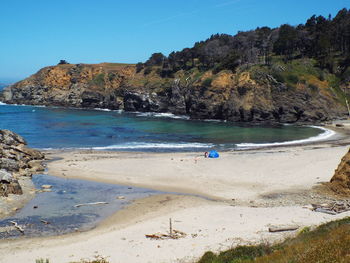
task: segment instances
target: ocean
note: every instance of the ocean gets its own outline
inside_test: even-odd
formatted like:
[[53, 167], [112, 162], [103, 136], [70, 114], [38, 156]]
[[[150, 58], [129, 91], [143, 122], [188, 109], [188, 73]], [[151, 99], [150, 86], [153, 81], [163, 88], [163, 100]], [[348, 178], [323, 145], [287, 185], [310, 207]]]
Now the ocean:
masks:
[[203, 121], [191, 120], [186, 116], [178, 116], [167, 113], [148, 113], [113, 111], [102, 109], [73, 109], [53, 107], [10, 105], [0, 103], [0, 129], [9, 129], [23, 136], [27, 141], [29, 146], [40, 149], [91, 149], [102, 150], [163, 152], [176, 151], [205, 151], [213, 149], [222, 150], [231, 150], [274, 145], [284, 145], [319, 140], [331, 136], [333, 132], [322, 128], [307, 126], [283, 125], [276, 125], [270, 126], [264, 125], [241, 124], [209, 120]]

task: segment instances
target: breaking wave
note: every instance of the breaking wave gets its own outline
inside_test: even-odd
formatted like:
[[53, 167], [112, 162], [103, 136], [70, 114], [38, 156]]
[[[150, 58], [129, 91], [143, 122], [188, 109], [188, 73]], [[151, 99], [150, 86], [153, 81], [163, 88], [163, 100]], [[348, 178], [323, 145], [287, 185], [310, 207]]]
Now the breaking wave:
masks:
[[177, 115], [170, 113], [164, 113], [146, 112], [136, 112], [136, 116], [141, 117], [154, 117], [167, 118], [180, 119], [189, 120], [190, 118], [189, 116], [183, 115]]
[[237, 148], [241, 149], [254, 148], [264, 147], [277, 146], [281, 146], [298, 144], [302, 144], [320, 141], [326, 140], [330, 138], [336, 134], [337, 133], [332, 130], [317, 126], [308, 126], [310, 127], [318, 129], [325, 131], [324, 132], [316, 136], [311, 137], [304, 139], [288, 141], [271, 143], [242, 143], [236, 144]]
[[207, 148], [213, 147], [213, 144], [197, 143], [130, 143], [126, 144], [120, 144], [101, 147], [92, 147], [88, 149], [101, 150], [116, 150], [135, 149], [177, 149], [204, 148], [202, 149]]

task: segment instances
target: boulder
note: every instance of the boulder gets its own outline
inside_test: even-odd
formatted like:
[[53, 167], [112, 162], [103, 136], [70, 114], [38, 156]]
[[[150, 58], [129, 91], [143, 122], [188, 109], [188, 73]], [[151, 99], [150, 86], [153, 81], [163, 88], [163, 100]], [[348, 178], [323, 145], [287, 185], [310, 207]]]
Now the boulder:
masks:
[[8, 184], [12, 182], [13, 180], [14, 182], [14, 178], [11, 173], [8, 172], [4, 170], [0, 170], [0, 183], [8, 183]]
[[343, 195], [350, 196], [350, 148], [349, 150], [342, 159], [331, 180], [329, 184], [331, 191], [332, 189], [335, 193]]
[[25, 140], [20, 136], [13, 132], [8, 130], [0, 130], [0, 141], [2, 144], [9, 145], [16, 145], [16, 146], [20, 144], [26, 144]]
[[4, 183], [0, 182], [0, 196], [2, 196], [6, 197], [10, 194], [14, 194], [19, 195], [23, 194], [22, 188], [21, 187], [18, 181], [19, 180], [14, 179], [9, 183]]
[[30, 176], [35, 173], [44, 169], [41, 162], [44, 158], [43, 154], [37, 150], [26, 147], [26, 141], [22, 137], [11, 131], [7, 130], [0, 130], [0, 196], [7, 196], [10, 194], [22, 194], [22, 190], [17, 178], [21, 176]]
[[[37, 171], [42, 171], [43, 169], [41, 162], [45, 157], [40, 151], [26, 147], [27, 143], [22, 137], [11, 131], [7, 130], [0, 130], [0, 152], [1, 156], [0, 163], [0, 169], [15, 173], [18, 175], [31, 175]], [[26, 171], [30, 171], [29, 173], [27, 172], [23, 173], [24, 169]]]

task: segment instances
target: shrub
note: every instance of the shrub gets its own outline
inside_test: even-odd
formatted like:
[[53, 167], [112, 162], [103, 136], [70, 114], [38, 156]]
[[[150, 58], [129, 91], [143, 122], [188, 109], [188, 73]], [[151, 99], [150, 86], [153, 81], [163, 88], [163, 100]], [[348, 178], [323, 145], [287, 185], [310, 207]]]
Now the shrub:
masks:
[[206, 87], [210, 87], [213, 79], [211, 78], [206, 78], [202, 83], [202, 85]]
[[284, 77], [281, 73], [277, 72], [274, 72], [272, 75], [276, 80], [277, 81], [281, 83], [284, 83], [285, 82], [285, 78]]
[[293, 84], [297, 84], [299, 81], [299, 80], [298, 76], [293, 74], [289, 74], [288, 76], [287, 74], [287, 81]]
[[103, 73], [101, 73], [97, 75], [89, 82], [91, 85], [100, 86], [98, 87], [103, 87], [105, 84], [105, 79], [104, 81], [105, 74]]

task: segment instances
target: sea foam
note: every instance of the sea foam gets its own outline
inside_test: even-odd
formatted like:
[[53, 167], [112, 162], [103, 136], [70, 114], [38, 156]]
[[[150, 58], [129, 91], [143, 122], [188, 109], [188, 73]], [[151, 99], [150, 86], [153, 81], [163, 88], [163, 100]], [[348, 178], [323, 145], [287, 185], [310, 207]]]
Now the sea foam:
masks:
[[316, 136], [311, 137], [304, 139], [288, 141], [283, 142], [267, 143], [244, 143], [236, 144], [236, 145], [238, 149], [257, 148], [263, 147], [280, 146], [284, 146], [298, 144], [302, 144], [314, 142], [327, 140], [328, 139], [335, 135], [337, 133], [332, 130], [317, 126], [309, 126], [307, 127], [315, 128], [319, 129], [324, 131], [324, 132]]
[[135, 112], [137, 117], [154, 117], [167, 118], [180, 119], [189, 120], [190, 118], [189, 116], [183, 115], [177, 115], [170, 113], [164, 113], [146, 112]]
[[133, 149], [180, 149], [201, 148], [205, 149], [208, 148], [213, 147], [213, 144], [197, 143], [146, 143], [143, 142], [139, 143], [134, 143], [120, 144], [101, 147], [92, 147], [88, 149], [101, 150], [124, 150], [128, 149], [132, 150]]

